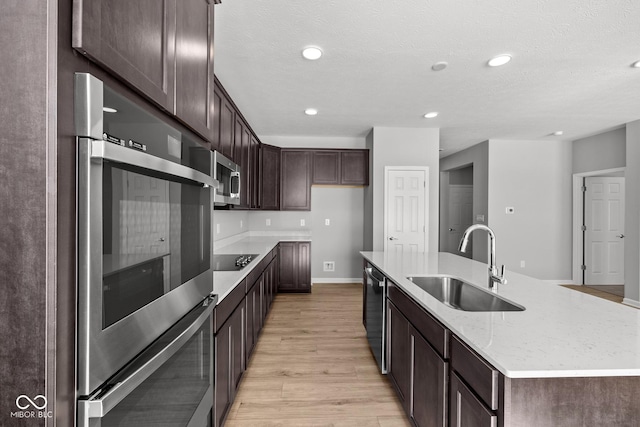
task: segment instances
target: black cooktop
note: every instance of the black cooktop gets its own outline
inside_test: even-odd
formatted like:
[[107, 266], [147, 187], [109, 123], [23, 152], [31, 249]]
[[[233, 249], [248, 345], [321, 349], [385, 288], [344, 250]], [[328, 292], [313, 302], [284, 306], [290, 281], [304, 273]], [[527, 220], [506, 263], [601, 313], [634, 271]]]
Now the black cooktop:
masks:
[[214, 255], [213, 270], [216, 271], [237, 271], [241, 270], [254, 259], [258, 256], [255, 254], [221, 254], [219, 255]]

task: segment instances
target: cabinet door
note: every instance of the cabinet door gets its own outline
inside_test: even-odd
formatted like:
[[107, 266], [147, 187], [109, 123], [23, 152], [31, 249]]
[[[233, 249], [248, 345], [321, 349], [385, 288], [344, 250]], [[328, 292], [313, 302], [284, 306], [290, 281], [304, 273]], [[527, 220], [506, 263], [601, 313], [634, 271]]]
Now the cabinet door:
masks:
[[280, 148], [264, 144], [261, 147], [262, 178], [260, 182], [261, 191], [260, 192], [261, 201], [260, 206], [262, 210], [280, 210]]
[[252, 179], [254, 179], [250, 166], [250, 132], [248, 127], [240, 116], [236, 114], [234, 145], [235, 153], [234, 157], [235, 161], [241, 168], [241, 176], [240, 203], [236, 208], [245, 209], [249, 208], [250, 190], [250, 183]]
[[409, 414], [417, 427], [445, 427], [447, 419], [447, 408], [448, 396], [447, 391], [448, 365], [416, 330], [410, 325], [410, 337], [413, 354], [412, 358], [411, 381], [412, 387]]
[[345, 185], [369, 185], [369, 173], [368, 150], [350, 150], [340, 152], [340, 166], [341, 170], [340, 177], [340, 184]]
[[215, 414], [216, 426], [221, 426], [224, 419], [231, 405], [232, 398], [230, 385], [231, 375], [230, 369], [231, 365], [231, 336], [227, 321], [218, 331], [215, 337], [215, 406], [214, 404]]
[[409, 402], [409, 373], [409, 368], [411, 361], [410, 346], [409, 323], [397, 308], [388, 300], [387, 316], [388, 338], [388, 354], [387, 363], [388, 375], [396, 389], [405, 409], [406, 409]]
[[296, 251], [296, 242], [279, 242], [279, 249], [280, 271], [280, 281], [278, 285], [278, 291], [295, 291], [297, 287], [298, 279], [297, 275], [298, 271], [298, 259]]
[[80, 52], [105, 67], [166, 110], [174, 112], [174, 93], [176, 0], [75, 0], [74, 5], [73, 36], [72, 45]]
[[311, 292], [311, 256], [310, 252], [311, 244], [310, 242], [296, 242], [298, 261], [298, 277], [297, 288], [299, 292]]
[[496, 427], [498, 424], [498, 417], [491, 411], [471, 392], [460, 378], [453, 372], [451, 372], [450, 383], [450, 408], [449, 412], [450, 426], [481, 427]]
[[183, 122], [209, 141], [213, 140], [213, 111], [215, 104], [213, 97], [213, 42], [214, 4], [208, 0], [182, 0], [177, 2], [176, 17], [176, 63], [175, 68], [176, 72], [175, 95], [176, 116]]
[[244, 308], [244, 304], [240, 304], [235, 310], [233, 315], [228, 319], [231, 339], [231, 392], [232, 396], [231, 401], [234, 399], [236, 392], [245, 369], [245, 336], [244, 319], [245, 313]]
[[245, 333], [245, 343], [246, 353], [245, 358], [247, 362], [249, 360], [255, 346], [255, 342], [256, 334], [254, 323], [255, 307], [255, 290], [258, 288], [254, 285], [249, 291], [246, 296], [246, 310]]
[[229, 100], [221, 93], [221, 101], [219, 119], [219, 136], [218, 151], [231, 160], [234, 160], [234, 135], [235, 109]]
[[329, 185], [336, 185], [340, 184], [340, 151], [313, 151], [313, 171], [312, 184]]
[[250, 196], [249, 203], [250, 209], [259, 209], [261, 200], [260, 193], [261, 189], [259, 176], [261, 176], [261, 144], [257, 138], [251, 134], [250, 137], [250, 174], [251, 176], [249, 190]]
[[222, 97], [217, 89], [217, 85], [214, 85], [213, 101], [212, 124], [212, 130], [211, 151], [220, 151], [220, 126], [222, 102]]
[[311, 200], [310, 194], [311, 178], [311, 151], [283, 149], [281, 152], [281, 195], [280, 200], [281, 206], [281, 210], [310, 210]]

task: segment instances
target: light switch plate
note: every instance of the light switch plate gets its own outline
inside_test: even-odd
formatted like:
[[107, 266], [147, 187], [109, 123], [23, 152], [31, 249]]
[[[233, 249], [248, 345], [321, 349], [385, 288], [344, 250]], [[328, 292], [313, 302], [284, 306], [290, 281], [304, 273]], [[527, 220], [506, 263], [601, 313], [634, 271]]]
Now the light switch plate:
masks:
[[330, 219], [326, 218], [328, 219], [325, 219], [325, 225], [328, 226], [330, 225]]
[[300, 226], [305, 226], [306, 222], [305, 223], [305, 219], [301, 219], [300, 222]]

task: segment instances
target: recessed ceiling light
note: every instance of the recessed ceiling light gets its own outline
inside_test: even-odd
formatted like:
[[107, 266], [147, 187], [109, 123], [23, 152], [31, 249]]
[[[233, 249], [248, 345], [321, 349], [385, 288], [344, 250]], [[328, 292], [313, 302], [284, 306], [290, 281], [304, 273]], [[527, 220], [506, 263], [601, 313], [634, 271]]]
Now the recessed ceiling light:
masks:
[[313, 116], [318, 114], [318, 110], [314, 108], [306, 108], [304, 112], [306, 115]]
[[495, 57], [494, 57], [488, 61], [488, 65], [492, 67], [495, 67], [504, 65], [509, 62], [512, 58], [510, 55], [504, 54], [503, 55], [499, 55]]
[[562, 131], [556, 131], [551, 135], [558, 136], [564, 135], [563, 134], [564, 132]]
[[437, 117], [439, 113], [437, 112], [430, 112], [423, 115], [425, 116], [423, 117], [428, 118], [428, 119]]
[[631, 64], [632, 67], [635, 68], [640, 68], [640, 60], [638, 61], [637, 61]]
[[323, 53], [321, 49], [317, 47], [313, 46], [310, 46], [303, 49], [302, 52], [303, 57], [309, 60], [315, 60], [319, 59], [322, 55]]
[[117, 111], [116, 109], [109, 107], [103, 107], [103, 112], [112, 113], [116, 113]]
[[440, 71], [444, 69], [448, 66], [448, 63], [443, 61], [435, 63], [432, 67], [431, 67], [433, 71]]

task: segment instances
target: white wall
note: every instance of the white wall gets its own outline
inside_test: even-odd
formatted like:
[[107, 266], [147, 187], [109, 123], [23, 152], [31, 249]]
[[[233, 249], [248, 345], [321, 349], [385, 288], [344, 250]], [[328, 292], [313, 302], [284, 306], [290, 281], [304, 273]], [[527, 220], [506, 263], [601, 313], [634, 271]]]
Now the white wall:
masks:
[[438, 251], [439, 157], [439, 129], [374, 127], [367, 141], [372, 163], [370, 170], [372, 187], [368, 190], [372, 193], [366, 194], [367, 206], [371, 220], [371, 228], [365, 233], [373, 232], [369, 237], [372, 244], [372, 250], [384, 250], [384, 192], [385, 166], [417, 166], [429, 168], [429, 214], [427, 251]]
[[[545, 280], [571, 280], [572, 244], [572, 143], [568, 141], [529, 141], [489, 140], [488, 208], [489, 224], [496, 234], [497, 263], [506, 265], [507, 269]], [[505, 214], [505, 207], [514, 207], [515, 214]], [[525, 261], [525, 268], [520, 267], [521, 260]]]
[[573, 173], [580, 173], [624, 167], [626, 162], [626, 141], [627, 137], [625, 127], [607, 132], [573, 141], [573, 162], [572, 167]]
[[625, 235], [629, 237], [625, 238], [625, 301], [640, 307], [640, 120], [626, 124], [626, 158], [625, 181]]

